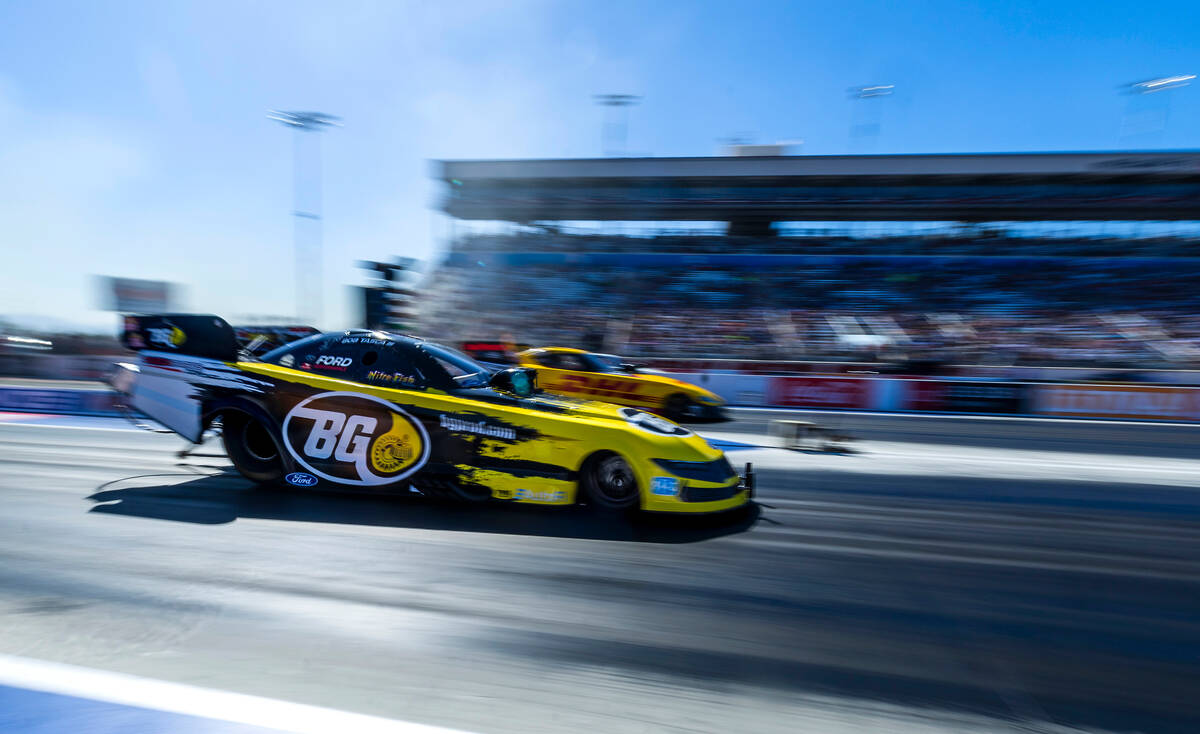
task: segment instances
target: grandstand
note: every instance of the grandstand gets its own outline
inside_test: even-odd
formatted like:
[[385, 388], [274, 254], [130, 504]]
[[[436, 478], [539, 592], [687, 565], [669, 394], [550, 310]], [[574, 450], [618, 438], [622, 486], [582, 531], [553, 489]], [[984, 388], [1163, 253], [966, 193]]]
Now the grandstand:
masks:
[[425, 285], [419, 323], [429, 335], [448, 340], [507, 336], [530, 343], [587, 344], [635, 357], [734, 357], [748, 359], [931, 359], [990, 364], [1103, 365], [1131, 367], [1200, 367], [1200, 245], [1200, 152], [488, 161], [442, 161], [435, 170], [446, 191], [442, 209], [455, 220], [448, 251]]

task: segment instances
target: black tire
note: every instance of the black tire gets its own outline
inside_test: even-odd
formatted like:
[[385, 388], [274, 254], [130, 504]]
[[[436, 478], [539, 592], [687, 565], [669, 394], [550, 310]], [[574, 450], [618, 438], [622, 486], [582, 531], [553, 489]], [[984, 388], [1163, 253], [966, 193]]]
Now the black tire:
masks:
[[283, 461], [279, 453], [279, 448], [268, 427], [255, 417], [239, 411], [226, 411], [222, 417], [222, 440], [225, 450], [238, 472], [251, 481], [262, 483], [273, 483], [281, 480], [284, 472]]
[[692, 403], [690, 399], [684, 394], [677, 393], [671, 395], [665, 400], [663, 412], [664, 416], [676, 422], [682, 422], [687, 416]]
[[617, 454], [608, 452], [593, 456], [584, 467], [582, 479], [583, 486], [588, 502], [606, 510], [617, 510], [628, 509], [636, 506], [640, 499], [640, 492], [635, 474], [626, 460]]

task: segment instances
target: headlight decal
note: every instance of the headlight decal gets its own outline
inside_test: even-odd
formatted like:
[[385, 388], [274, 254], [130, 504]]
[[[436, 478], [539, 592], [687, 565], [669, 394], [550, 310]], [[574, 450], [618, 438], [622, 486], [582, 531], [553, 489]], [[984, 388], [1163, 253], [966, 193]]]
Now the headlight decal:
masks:
[[619, 413], [624, 417], [626, 421], [640, 429], [652, 434], [683, 437], [693, 435], [691, 431], [668, 420], [633, 408], [619, 408]]

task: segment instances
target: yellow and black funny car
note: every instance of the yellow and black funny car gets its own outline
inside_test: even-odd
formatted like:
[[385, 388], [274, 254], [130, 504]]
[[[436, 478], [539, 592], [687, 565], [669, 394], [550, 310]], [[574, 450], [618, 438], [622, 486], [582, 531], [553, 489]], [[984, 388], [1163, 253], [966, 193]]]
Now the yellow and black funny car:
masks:
[[413, 337], [363, 330], [315, 334], [253, 358], [240, 351], [234, 330], [219, 317], [191, 315], [125, 316], [123, 343], [140, 354], [137, 364], [121, 364], [111, 381], [132, 406], [192, 442], [199, 442], [207, 429], [219, 424], [225, 449], [237, 470], [253, 482], [282, 482], [294, 486], [411, 493], [473, 501], [492, 501], [705, 514], [738, 508], [750, 501], [754, 481], [750, 465], [740, 477], [721, 452], [691, 431], [663, 418], [629, 407], [543, 394], [536, 388], [537, 372], [519, 367], [492, 372], [456, 350]]
[[639, 365], [628, 363], [616, 356], [563, 347], [547, 347], [521, 351], [515, 355], [517, 364], [537, 369], [541, 387], [548, 392], [566, 396], [586, 398], [635, 407], [658, 413], [676, 421], [701, 422], [716, 422], [728, 420], [724, 409], [725, 401], [713, 392], [665, 374], [646, 372]]

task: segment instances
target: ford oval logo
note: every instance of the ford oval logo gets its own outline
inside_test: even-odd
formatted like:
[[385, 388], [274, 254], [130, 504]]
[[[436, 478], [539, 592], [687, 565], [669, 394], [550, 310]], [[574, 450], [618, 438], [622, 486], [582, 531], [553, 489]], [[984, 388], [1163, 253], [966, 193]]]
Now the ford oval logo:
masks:
[[317, 484], [318, 480], [315, 476], [302, 472], [294, 472], [289, 474], [285, 477], [285, 481], [289, 484], [296, 486], [308, 487]]

